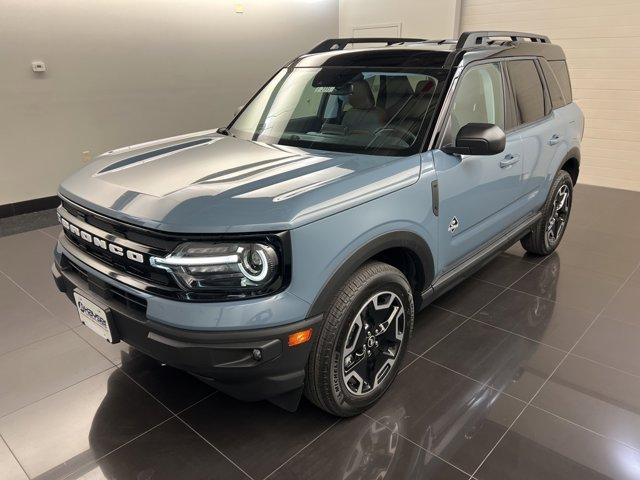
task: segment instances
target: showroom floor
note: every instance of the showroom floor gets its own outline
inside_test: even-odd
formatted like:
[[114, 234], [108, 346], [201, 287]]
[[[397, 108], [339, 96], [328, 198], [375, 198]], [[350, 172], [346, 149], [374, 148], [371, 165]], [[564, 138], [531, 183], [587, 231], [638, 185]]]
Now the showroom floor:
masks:
[[[73, 306], [54, 288], [49, 269], [58, 226], [0, 237], [0, 478], [228, 479], [238, 478], [303, 479], [469, 479], [561, 479], [640, 479], [640, 193], [578, 186], [569, 229], [558, 252], [545, 259], [529, 257], [517, 245], [419, 315], [405, 367], [385, 397], [364, 415], [340, 422], [304, 402], [297, 413], [287, 413], [267, 403], [245, 404], [216, 392], [185, 373], [161, 365], [121, 344], [110, 346], [80, 324]], [[0, 232], [13, 233], [20, 230], [20, 218], [0, 221]], [[23, 221], [23, 229], [52, 219], [51, 211]]]

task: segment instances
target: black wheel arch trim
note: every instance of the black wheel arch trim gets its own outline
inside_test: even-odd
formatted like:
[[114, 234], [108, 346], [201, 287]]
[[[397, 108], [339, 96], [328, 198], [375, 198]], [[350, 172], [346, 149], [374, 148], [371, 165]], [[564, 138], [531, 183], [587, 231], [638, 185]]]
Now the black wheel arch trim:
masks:
[[579, 173], [579, 169], [581, 161], [581, 153], [579, 147], [572, 147], [564, 156], [562, 160], [559, 165], [558, 170], [562, 170], [567, 163], [573, 159], [577, 161], [578, 172], [576, 172], [576, 180]]
[[430, 285], [434, 277], [434, 263], [431, 249], [423, 238], [418, 234], [408, 231], [394, 231], [376, 237], [358, 249], [344, 262], [340, 266], [325, 283], [313, 302], [308, 313], [310, 317], [322, 314], [327, 310], [338, 291], [351, 275], [363, 264], [368, 260], [389, 249], [400, 248], [408, 250], [419, 259], [420, 265], [423, 275], [422, 285], [414, 285], [414, 295], [418, 300], [422, 291]]

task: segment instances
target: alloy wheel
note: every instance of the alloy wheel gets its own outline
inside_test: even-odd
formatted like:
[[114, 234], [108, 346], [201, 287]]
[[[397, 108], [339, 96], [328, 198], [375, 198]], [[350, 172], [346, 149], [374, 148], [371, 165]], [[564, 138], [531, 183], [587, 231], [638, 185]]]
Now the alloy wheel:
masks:
[[558, 190], [554, 199], [552, 213], [548, 221], [546, 231], [546, 238], [549, 245], [552, 246], [556, 244], [562, 236], [569, 217], [571, 202], [571, 192], [568, 185], [564, 184]]
[[387, 378], [398, 358], [404, 338], [405, 326], [405, 314], [404, 307], [400, 299], [394, 292], [384, 291], [375, 294], [366, 301], [350, 323], [341, 356], [341, 366], [342, 378], [346, 387], [351, 394], [358, 396], [367, 394], [373, 391]]

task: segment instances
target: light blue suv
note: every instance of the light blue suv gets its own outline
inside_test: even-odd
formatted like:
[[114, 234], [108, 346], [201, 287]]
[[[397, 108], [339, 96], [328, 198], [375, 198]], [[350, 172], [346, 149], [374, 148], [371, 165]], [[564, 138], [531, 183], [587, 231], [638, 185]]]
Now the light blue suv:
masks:
[[[381, 39], [337, 39], [325, 41], [275, 74], [226, 128], [180, 136], [109, 151], [61, 184], [59, 216], [63, 229], [56, 248], [53, 274], [58, 286], [76, 305], [82, 322], [109, 342], [123, 341], [169, 365], [189, 371], [223, 391], [242, 400], [266, 399], [294, 411], [303, 393], [319, 407], [340, 417], [358, 414], [379, 399], [394, 380], [406, 351], [416, 312], [518, 240], [530, 254], [547, 255], [558, 246], [569, 220], [573, 188], [578, 176], [584, 117], [573, 102], [564, 51], [544, 36], [514, 32], [466, 32], [457, 40]], [[344, 48], [356, 43], [368, 43], [368, 48]]]

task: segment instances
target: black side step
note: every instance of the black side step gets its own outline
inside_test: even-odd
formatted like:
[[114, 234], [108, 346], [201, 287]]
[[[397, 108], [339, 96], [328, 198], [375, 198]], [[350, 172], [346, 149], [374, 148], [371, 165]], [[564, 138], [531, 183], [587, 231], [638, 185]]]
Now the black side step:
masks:
[[431, 287], [422, 293], [421, 298], [421, 309], [443, 294], [463, 281], [488, 263], [496, 256], [508, 248], [516, 241], [523, 237], [542, 216], [542, 212], [538, 212], [529, 216], [516, 225], [512, 230], [482, 248], [476, 253], [466, 259], [438, 278]]

